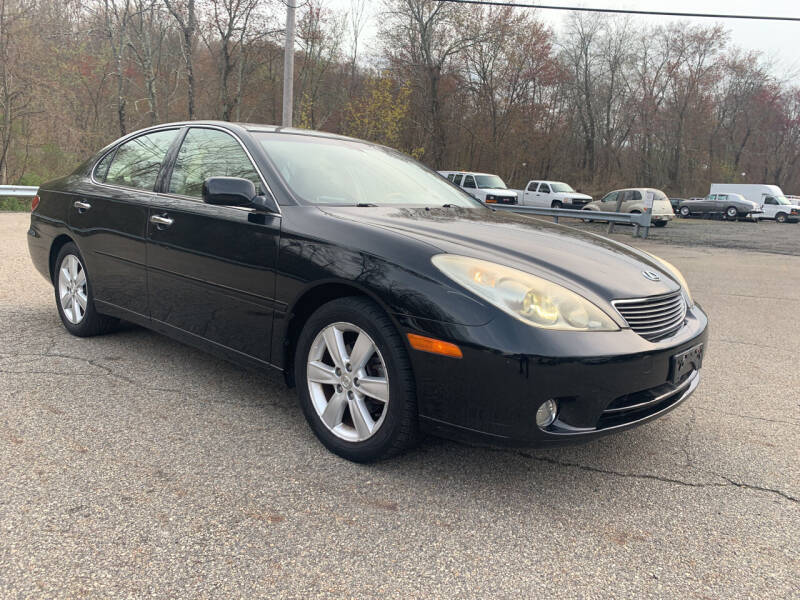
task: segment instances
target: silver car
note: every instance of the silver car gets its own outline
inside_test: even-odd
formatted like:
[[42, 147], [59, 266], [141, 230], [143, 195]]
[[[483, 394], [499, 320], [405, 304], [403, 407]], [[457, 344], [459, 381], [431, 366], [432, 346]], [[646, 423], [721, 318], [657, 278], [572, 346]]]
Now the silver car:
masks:
[[[619, 212], [626, 213], [643, 213], [651, 209], [651, 221], [655, 227], [664, 227], [674, 216], [673, 208], [668, 198], [663, 191], [651, 188], [630, 188], [610, 192], [600, 200], [587, 203], [582, 210], [587, 211], [593, 211], [616, 212], [617, 202], [621, 201]], [[591, 218], [583, 220], [591, 222]]]
[[734, 220], [741, 217], [749, 217], [763, 212], [760, 206], [756, 203], [746, 199], [742, 195], [734, 193], [710, 194], [704, 198], [694, 198], [681, 202], [679, 206], [679, 214], [683, 217], [688, 217], [693, 215], [714, 214], [723, 214], [727, 219]]

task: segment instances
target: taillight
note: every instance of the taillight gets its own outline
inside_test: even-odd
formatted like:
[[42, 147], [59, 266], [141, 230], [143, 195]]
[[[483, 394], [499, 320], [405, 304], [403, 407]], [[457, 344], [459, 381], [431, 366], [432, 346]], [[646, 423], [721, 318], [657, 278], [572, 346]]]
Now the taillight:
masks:
[[31, 211], [33, 212], [38, 207], [40, 200], [39, 196], [35, 195], [32, 199], [31, 206]]

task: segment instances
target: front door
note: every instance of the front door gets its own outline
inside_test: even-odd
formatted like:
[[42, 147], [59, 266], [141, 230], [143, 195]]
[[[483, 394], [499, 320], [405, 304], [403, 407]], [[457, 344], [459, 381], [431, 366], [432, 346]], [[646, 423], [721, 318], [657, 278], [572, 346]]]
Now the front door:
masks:
[[76, 238], [91, 278], [93, 296], [101, 311], [119, 314], [118, 309], [130, 311], [144, 317], [148, 315], [148, 301], [146, 277], [146, 232], [149, 204], [154, 198], [154, 187], [169, 147], [175, 140], [179, 129], [166, 129], [133, 138], [108, 153], [95, 167], [92, 181], [87, 180], [70, 200], [69, 224]]
[[148, 227], [148, 283], [151, 315], [155, 326], [178, 331], [195, 340], [213, 343], [222, 350], [245, 354], [265, 362], [270, 362], [272, 322], [275, 305], [275, 272], [280, 231], [280, 217], [253, 213], [252, 209], [204, 204], [202, 200], [202, 186], [205, 179], [214, 176], [246, 177], [263, 189], [263, 184], [257, 170], [240, 142], [229, 133], [215, 128], [193, 127], [188, 130], [177, 153], [171, 173], [165, 179], [163, 193], [159, 193], [151, 206]]

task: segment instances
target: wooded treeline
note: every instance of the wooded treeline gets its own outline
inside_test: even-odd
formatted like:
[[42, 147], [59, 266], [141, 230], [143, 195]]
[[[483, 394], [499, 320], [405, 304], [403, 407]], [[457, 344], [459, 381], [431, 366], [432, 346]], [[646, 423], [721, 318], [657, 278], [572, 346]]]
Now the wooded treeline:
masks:
[[[486, 170], [500, 174], [509, 184], [520, 185], [532, 178], [559, 179], [593, 194], [632, 184], [658, 187], [674, 195], [704, 195], [711, 180], [777, 183], [788, 193], [800, 191], [800, 87], [778, 79], [761, 56], [741, 50], [723, 27], [679, 22], [661, 26], [643, 25], [641, 21], [573, 14], [558, 36], [532, 10], [458, 5], [427, 0], [381, 0], [380, 33], [367, 54], [362, 33], [369, 0], [353, 0], [349, 12], [336, 12], [323, 0], [303, 0], [298, 11], [295, 82], [295, 125], [365, 138], [396, 147], [437, 168]], [[0, 0], [0, 183], [37, 183], [69, 171], [85, 156], [124, 133], [156, 123], [193, 118], [280, 123], [285, 5], [279, 0]]]

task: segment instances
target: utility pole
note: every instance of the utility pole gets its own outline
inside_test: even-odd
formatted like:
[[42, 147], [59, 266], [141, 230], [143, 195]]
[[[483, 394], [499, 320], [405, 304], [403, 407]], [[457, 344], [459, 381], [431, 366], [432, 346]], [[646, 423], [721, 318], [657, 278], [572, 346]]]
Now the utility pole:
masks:
[[287, 9], [285, 43], [284, 68], [283, 90], [282, 123], [283, 127], [291, 127], [293, 118], [292, 114], [293, 104], [293, 84], [294, 62], [295, 20], [295, 0], [286, 0]]

